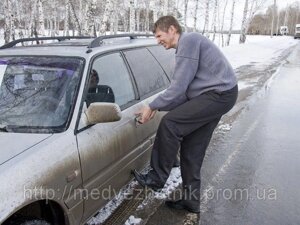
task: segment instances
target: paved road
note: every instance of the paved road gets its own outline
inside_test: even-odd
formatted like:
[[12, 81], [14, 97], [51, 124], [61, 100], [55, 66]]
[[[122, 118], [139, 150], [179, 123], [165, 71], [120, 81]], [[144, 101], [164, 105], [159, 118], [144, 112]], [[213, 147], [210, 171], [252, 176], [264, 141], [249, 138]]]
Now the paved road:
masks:
[[201, 224], [206, 225], [252, 225], [256, 224], [263, 225], [291, 225], [300, 224], [300, 59], [300, 43], [264, 88], [260, 91], [242, 114], [234, 122], [230, 131], [223, 135], [222, 140], [217, 140], [211, 145], [205, 160], [202, 171], [203, 182], [200, 221], [195, 215], [168, 209], [162, 204], [148, 221], [147, 225]]

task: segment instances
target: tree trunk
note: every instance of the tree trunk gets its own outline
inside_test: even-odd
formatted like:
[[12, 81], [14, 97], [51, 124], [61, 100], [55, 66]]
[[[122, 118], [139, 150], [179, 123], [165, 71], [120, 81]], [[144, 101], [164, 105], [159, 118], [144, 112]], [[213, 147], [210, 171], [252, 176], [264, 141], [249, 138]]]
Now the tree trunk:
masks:
[[240, 44], [245, 43], [246, 39], [246, 22], [248, 10], [248, 0], [245, 0], [243, 15], [242, 23], [241, 28], [240, 36], [239, 41]]
[[195, 5], [194, 16], [193, 20], [194, 18], [194, 23], [193, 30], [195, 33], [197, 29], [196, 26], [197, 28], [198, 15], [199, 1], [201, 0], [195, 0]]
[[236, 0], [233, 0], [232, 4], [231, 17], [230, 22], [230, 26], [228, 31], [228, 35], [226, 43], [226, 46], [229, 46], [230, 42], [231, 36], [233, 25], [234, 14], [235, 8], [235, 4]]
[[10, 17], [10, 0], [5, 0], [4, 5], [5, 17], [4, 32], [4, 36], [5, 44], [9, 42], [10, 40], [11, 31], [10, 26], [11, 28], [10, 22], [11, 24]]
[[75, 30], [77, 30], [79, 36], [81, 36], [81, 28], [78, 17], [76, 14], [73, 2], [70, 0], [68, 0], [69, 8], [71, 15], [72, 21], [74, 25], [73, 28], [75, 25]]
[[65, 36], [69, 36], [69, 10], [70, 12], [69, 5], [70, 7], [69, 2], [68, 0], [65, 2], [65, 12], [64, 27], [64, 34]]
[[136, 31], [140, 32], [138, 31], [140, 31], [140, 24], [141, 10], [139, 6], [138, 5], [136, 12]]
[[188, 14], [187, 16], [188, 10], [188, 6], [189, 0], [184, 0], [184, 23], [185, 31], [187, 31], [187, 20]]
[[44, 13], [42, 0], [38, 0], [38, 16], [39, 26], [38, 33], [43, 36], [45, 35], [45, 31], [44, 18]]
[[[97, 36], [96, 34], [95, 25], [95, 21], [96, 1], [98, 0], [91, 0], [89, 5], [88, 16], [89, 14], [88, 19], [88, 35], [91, 36]], [[108, 22], [108, 19], [107, 20]]]
[[221, 26], [220, 33], [221, 31], [222, 46], [223, 48], [224, 46], [224, 33], [223, 31], [225, 19], [225, 15], [228, 2], [228, 0], [226, 0], [224, 7], [222, 18]]
[[215, 41], [216, 31], [216, 24], [217, 14], [218, 4], [218, 0], [215, 0], [213, 15], [212, 29], [211, 30], [213, 31], [213, 35], [212, 39], [213, 43]]
[[164, 0], [163, 14], [164, 16], [168, 15], [169, 9], [168, 5], [169, 7], [169, 0]]
[[10, 35], [12, 40], [15, 40], [15, 15], [12, 9], [12, 2], [11, 0], [7, 3], [9, 3], [8, 6], [9, 11], [8, 9], [8, 11], [10, 16]]
[[107, 29], [108, 21], [109, 21], [109, 17], [110, 17], [113, 6], [113, 0], [106, 0], [105, 4], [105, 8], [102, 21], [99, 32], [100, 32], [100, 35], [104, 35]]
[[135, 31], [135, 10], [134, 1], [132, 0], [130, 2], [130, 10], [129, 25], [130, 23], [129, 28], [129, 32], [132, 33]]
[[209, 6], [210, 0], [206, 0], [205, 9], [205, 16], [204, 27], [202, 33], [203, 36], [206, 32], [209, 32], [205, 30], [207, 29], [208, 31], [207, 27], [208, 29], [209, 21]]
[[34, 32], [36, 29], [36, 25], [37, 9], [37, 0], [33, 0], [32, 9], [31, 8], [30, 24], [29, 23], [30, 35], [31, 37], [34, 36]]
[[117, 34], [118, 28], [119, 14], [117, 8], [118, 10], [119, 4], [118, 6], [119, 2], [120, 1], [116, 0], [114, 3], [114, 5], [113, 12], [114, 10], [113, 17], [113, 33], [116, 34]]
[[159, 2], [159, 0], [154, 0], [154, 4], [153, 15], [154, 24], [158, 19], [159, 5], [160, 0]]
[[273, 32], [274, 26], [275, 14], [276, 4], [276, 0], [274, 0], [274, 4], [273, 9], [272, 18], [271, 31], [270, 35], [271, 39], [273, 36], [274, 30]]
[[22, 6], [22, 2], [20, 2], [17, 0], [15, 0], [16, 10], [16, 27], [18, 31], [18, 34], [19, 38], [23, 38], [23, 33], [22, 29], [23, 30], [21, 26], [22, 26], [21, 24], [21, 20], [20, 9]]
[[149, 25], [150, 21], [149, 16], [150, 12], [149, 11], [150, 5], [150, 1], [145, 1], [146, 10], [146, 14], [145, 17], [146, 15], [145, 22], [145, 29], [146, 33], [149, 33], [150, 27], [150, 23]]

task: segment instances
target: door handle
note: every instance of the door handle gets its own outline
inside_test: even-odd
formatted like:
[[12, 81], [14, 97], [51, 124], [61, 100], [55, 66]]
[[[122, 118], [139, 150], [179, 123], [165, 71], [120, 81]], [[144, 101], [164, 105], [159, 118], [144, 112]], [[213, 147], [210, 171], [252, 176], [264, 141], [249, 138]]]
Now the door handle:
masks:
[[67, 175], [66, 179], [68, 183], [69, 183], [78, 177], [79, 173], [79, 170], [76, 170], [74, 171], [68, 175]]
[[139, 114], [135, 116], [134, 119], [136, 126], [136, 127], [140, 125], [142, 125], [142, 124], [139, 120], [141, 115]]

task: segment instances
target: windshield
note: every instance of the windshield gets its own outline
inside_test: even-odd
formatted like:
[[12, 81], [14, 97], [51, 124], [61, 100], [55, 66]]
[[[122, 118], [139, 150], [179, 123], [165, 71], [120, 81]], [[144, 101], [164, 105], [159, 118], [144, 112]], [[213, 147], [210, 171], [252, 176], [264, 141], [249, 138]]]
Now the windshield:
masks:
[[0, 127], [12, 127], [15, 129], [21, 128], [28, 132], [35, 132], [31, 130], [41, 129], [50, 132], [61, 131], [65, 129], [72, 107], [76, 90], [78, 86], [80, 74], [83, 64], [83, 60], [76, 58], [54, 57], [25, 57], [0, 57]]
[[300, 27], [296, 27], [296, 31], [300, 31]]

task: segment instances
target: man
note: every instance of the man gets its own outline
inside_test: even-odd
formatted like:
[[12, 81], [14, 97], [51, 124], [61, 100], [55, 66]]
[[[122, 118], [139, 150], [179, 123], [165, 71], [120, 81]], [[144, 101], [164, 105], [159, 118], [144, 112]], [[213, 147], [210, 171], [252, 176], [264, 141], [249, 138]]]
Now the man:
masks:
[[100, 85], [99, 82], [100, 81], [99, 76], [96, 70], [94, 69], [92, 69], [90, 75], [89, 85], [88, 92], [86, 99], [87, 107], [92, 103], [95, 102], [115, 102], [115, 99], [114, 94], [112, 88], [107, 85]]
[[162, 119], [159, 126], [153, 148], [151, 159], [151, 169], [148, 174], [141, 174], [134, 170], [133, 172], [138, 182], [144, 187], [146, 186], [155, 190], [162, 189], [169, 175], [176, 157], [177, 151], [181, 147], [180, 153], [183, 194], [182, 199], [178, 201], [167, 201], [166, 204], [170, 207], [178, 209], [185, 209], [191, 212], [200, 213], [200, 171], [205, 152], [214, 130], [222, 116], [232, 108], [236, 102], [238, 90], [236, 77], [230, 64], [218, 48], [213, 43], [203, 36], [197, 33], [183, 33], [177, 20], [171, 16], [165, 16], [158, 19], [154, 26], [153, 32], [159, 44], [163, 45], [167, 49], [176, 48], [176, 61], [173, 78], [169, 87], [152, 102], [147, 106], [140, 110], [140, 123], [145, 123], [154, 117], [157, 110], [170, 110]]

